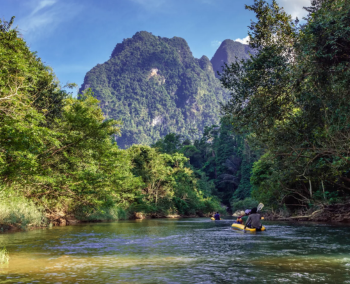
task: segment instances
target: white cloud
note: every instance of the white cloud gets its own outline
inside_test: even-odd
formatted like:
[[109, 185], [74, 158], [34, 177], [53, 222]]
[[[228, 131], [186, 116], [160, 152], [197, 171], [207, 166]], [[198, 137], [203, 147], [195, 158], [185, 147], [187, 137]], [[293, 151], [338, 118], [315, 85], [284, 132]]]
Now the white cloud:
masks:
[[311, 6], [311, 1], [309, 0], [277, 0], [278, 3], [280, 7], [283, 7], [286, 12], [291, 15], [294, 19], [297, 17], [300, 19], [301, 19], [307, 15], [307, 11], [306, 11], [302, 8], [305, 7]]
[[33, 0], [27, 2], [29, 11], [28, 16], [19, 19], [18, 24], [19, 29], [28, 41], [35, 40], [39, 37], [46, 36], [55, 31], [59, 24], [72, 18], [81, 11], [81, 6], [67, 2], [54, 0]]
[[242, 38], [238, 38], [233, 41], [239, 42], [243, 44], [249, 44], [249, 36], [245, 36], [247, 37], [240, 39]]
[[33, 11], [32, 11], [31, 15], [34, 15], [35, 14], [46, 7], [48, 7], [54, 5], [56, 2], [56, 0], [41, 0], [37, 5]]
[[218, 48], [221, 44], [223, 42], [216, 40], [212, 41], [211, 42], [211, 46], [215, 48]]

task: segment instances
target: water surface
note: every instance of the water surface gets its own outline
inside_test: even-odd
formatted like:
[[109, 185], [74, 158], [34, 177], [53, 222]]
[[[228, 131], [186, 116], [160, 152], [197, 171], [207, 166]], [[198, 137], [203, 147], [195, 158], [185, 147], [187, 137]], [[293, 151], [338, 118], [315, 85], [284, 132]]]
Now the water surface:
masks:
[[0, 235], [0, 246], [6, 246], [10, 254], [10, 264], [0, 266], [0, 283], [256, 283], [350, 283], [350, 227], [318, 224], [298, 224], [265, 222], [267, 231], [254, 234], [236, 231], [231, 229], [232, 220], [215, 222], [204, 218], [171, 220], [167, 219], [124, 221], [109, 223], [97, 223], [5, 234]]

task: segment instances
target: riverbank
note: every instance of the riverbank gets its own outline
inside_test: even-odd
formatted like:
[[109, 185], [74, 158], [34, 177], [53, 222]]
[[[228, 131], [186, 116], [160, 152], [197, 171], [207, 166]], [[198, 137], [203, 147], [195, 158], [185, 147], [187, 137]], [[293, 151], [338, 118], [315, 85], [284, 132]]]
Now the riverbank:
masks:
[[302, 221], [323, 222], [330, 223], [337, 222], [346, 223], [350, 223], [350, 202], [346, 203], [329, 205], [319, 205], [313, 210], [309, 210], [300, 214], [292, 215], [288, 215], [284, 212], [278, 212], [268, 211], [263, 213], [265, 220], [274, 221]]
[[166, 219], [189, 218], [209, 218], [211, 214], [191, 215], [185, 215], [171, 214], [167, 215], [155, 213], [134, 212], [127, 214], [124, 218], [114, 219], [85, 219], [81, 220], [72, 215], [65, 215], [61, 212], [60, 214], [47, 214], [46, 216], [47, 220], [46, 225], [37, 226], [37, 225], [22, 226], [19, 224], [0, 224], [0, 233], [9, 232], [16, 232], [28, 230], [32, 230], [45, 228], [50, 227], [61, 227], [80, 224], [89, 223], [94, 223], [109, 222], [121, 220], [136, 220], [157, 219], [166, 218]]
[[[65, 216], [62, 214], [47, 215], [48, 222], [46, 226], [40, 226], [30, 225], [25, 227], [16, 225], [6, 224], [0, 224], [0, 233], [5, 232], [14, 232], [18, 231], [38, 229], [53, 226], [66, 226], [86, 223], [103, 222], [122, 220], [135, 220], [156, 219], [165, 218], [169, 219], [184, 218], [209, 218], [211, 214], [191, 215], [186, 215], [170, 214], [168, 215], [156, 213], [130, 212], [124, 218], [114, 219], [92, 219], [80, 220], [71, 215]], [[314, 210], [307, 211], [302, 214], [291, 215], [287, 215], [286, 212], [263, 211], [261, 213], [265, 221], [288, 221], [295, 222], [304, 221], [328, 223], [350, 223], [350, 202], [344, 204], [324, 205], [320, 205]]]

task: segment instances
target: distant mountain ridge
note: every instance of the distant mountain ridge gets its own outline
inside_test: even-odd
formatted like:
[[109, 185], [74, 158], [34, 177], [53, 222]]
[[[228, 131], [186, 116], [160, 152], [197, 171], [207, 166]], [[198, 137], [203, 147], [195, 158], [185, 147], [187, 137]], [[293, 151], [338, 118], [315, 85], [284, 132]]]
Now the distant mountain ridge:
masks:
[[227, 39], [223, 41], [211, 60], [211, 61], [213, 68], [216, 77], [218, 77], [218, 73], [216, 72], [222, 72], [222, 67], [225, 63], [229, 64], [235, 62], [237, 57], [239, 61], [240, 60], [244, 59], [248, 59], [250, 58], [250, 54], [254, 54], [254, 50], [248, 45], [243, 44], [239, 42], [234, 41], [230, 39]]
[[[171, 132], [181, 134], [190, 139], [196, 139], [200, 138], [205, 127], [218, 124], [220, 117], [220, 103], [224, 102], [227, 92], [222, 89], [220, 82], [215, 76], [213, 66], [208, 57], [203, 56], [199, 59], [194, 58], [186, 41], [180, 37], [166, 38], [155, 36], [148, 32], [142, 31], [116, 45], [109, 60], [92, 68], [86, 75], [79, 91], [80, 92], [90, 87], [99, 101], [106, 117], [123, 120], [122, 135], [116, 139], [118, 144], [121, 148], [126, 148], [134, 144], [151, 144]], [[231, 60], [231, 49], [225, 48], [213, 57], [212, 62], [217, 65], [223, 60]]]

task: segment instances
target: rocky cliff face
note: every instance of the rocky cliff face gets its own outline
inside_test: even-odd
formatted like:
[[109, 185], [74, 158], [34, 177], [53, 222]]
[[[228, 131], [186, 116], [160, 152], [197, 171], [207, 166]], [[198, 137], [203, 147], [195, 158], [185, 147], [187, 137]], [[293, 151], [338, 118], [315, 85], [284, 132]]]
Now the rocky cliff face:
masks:
[[211, 60], [212, 66], [216, 76], [218, 77], [218, 73], [216, 72], [222, 72], [222, 66], [224, 66], [224, 63], [230, 64], [231, 63], [236, 62], [236, 60], [249, 59], [251, 53], [254, 54], [254, 50], [253, 50], [247, 45], [228, 39], [224, 40], [216, 52]]
[[99, 64], [87, 73], [80, 91], [91, 88], [95, 96], [99, 99], [106, 118], [118, 119], [123, 121], [121, 137], [117, 137], [117, 143], [122, 149], [134, 144], [151, 144], [170, 132], [181, 134], [190, 139], [200, 138], [205, 127], [218, 123], [220, 118], [220, 102], [224, 102], [228, 95], [227, 91], [223, 90], [220, 82], [216, 77], [216, 71], [221, 71], [222, 64], [234, 62], [236, 55], [240, 59], [245, 59], [249, 57], [250, 47], [231, 40], [225, 40], [218, 49], [211, 61], [205, 55], [198, 59], [194, 58], [186, 41], [180, 37], [164, 38], [142, 31], [116, 45], [109, 60], [103, 64]]
[[119, 146], [125, 148], [133, 144], [151, 144], [170, 132], [181, 134], [191, 139], [200, 138], [205, 126], [219, 123], [219, 103], [223, 101], [224, 92], [218, 80], [215, 76], [211, 62], [206, 56], [197, 59], [193, 57], [189, 47], [184, 39], [176, 37], [170, 39], [155, 36], [147, 32], [138, 32], [132, 38], [126, 39], [121, 43], [117, 44], [108, 61], [103, 64], [99, 64], [87, 73], [80, 91], [91, 88], [95, 95], [100, 101], [101, 106], [107, 118], [119, 119], [123, 121], [122, 135], [116, 139]]

